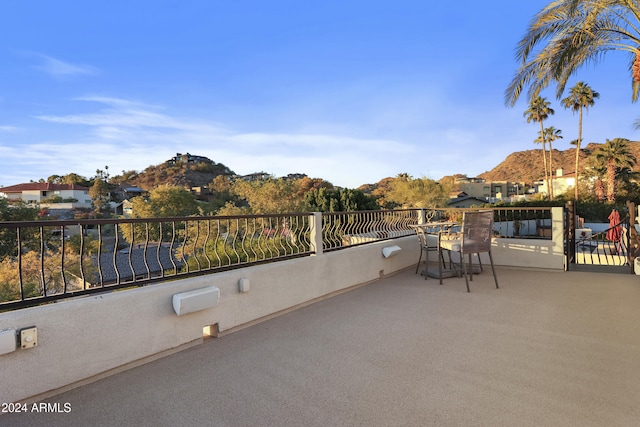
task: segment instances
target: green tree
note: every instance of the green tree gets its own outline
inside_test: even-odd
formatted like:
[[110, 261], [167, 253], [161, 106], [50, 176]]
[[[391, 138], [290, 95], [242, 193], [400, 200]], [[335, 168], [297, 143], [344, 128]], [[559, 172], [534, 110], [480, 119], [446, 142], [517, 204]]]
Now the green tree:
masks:
[[[39, 209], [27, 205], [23, 202], [11, 203], [5, 198], [0, 198], [0, 221], [37, 221]], [[0, 228], [0, 259], [6, 256], [13, 256], [17, 254], [17, 238], [16, 229], [10, 228]], [[21, 238], [24, 241], [29, 241], [31, 236], [35, 233], [34, 229], [28, 228], [23, 231]]]
[[110, 194], [108, 184], [104, 180], [100, 178], [95, 178], [93, 184], [89, 190], [89, 194], [92, 199], [94, 210], [96, 217], [108, 216], [110, 207], [109, 203], [110, 201]]
[[234, 203], [237, 199], [232, 191], [232, 184], [227, 175], [217, 175], [214, 179], [208, 186], [212, 193], [203, 209], [205, 213], [214, 213], [218, 211], [230, 202]]
[[37, 219], [39, 209], [28, 205], [21, 201], [10, 203], [8, 199], [0, 197], [0, 221], [33, 221]]
[[[148, 198], [140, 196], [131, 199], [132, 207], [132, 218], [150, 218], [183, 217], [200, 214], [198, 202], [193, 194], [184, 188], [167, 185], [162, 185], [150, 191]], [[171, 223], [133, 224], [122, 224], [119, 228], [124, 239], [131, 244], [135, 242], [156, 241], [163, 239], [170, 239], [174, 237], [184, 237], [184, 231], [177, 231], [174, 235], [174, 229]]]
[[[554, 114], [554, 110], [550, 107], [550, 103], [544, 97], [536, 96], [531, 100], [527, 109], [524, 113], [527, 123], [533, 122], [540, 123], [540, 131], [539, 136], [541, 140], [542, 148], [543, 161], [545, 173], [545, 179], [549, 193], [549, 197], [553, 198], [552, 190], [549, 181], [550, 172], [547, 167], [546, 154], [546, 136], [544, 130], [544, 122], [549, 116]], [[538, 142], [537, 138], [534, 142]]]
[[617, 180], [624, 177], [625, 175], [629, 175], [637, 160], [631, 151], [628, 144], [630, 141], [624, 138], [615, 138], [612, 140], [607, 140], [605, 144], [600, 146], [592, 153], [593, 161], [596, 170], [604, 170], [606, 174], [606, 183], [607, 181], [606, 193], [607, 201], [611, 202], [615, 202], [617, 191]]
[[305, 200], [308, 205], [310, 210], [322, 212], [347, 212], [367, 210], [377, 210], [380, 208], [374, 197], [366, 195], [360, 190], [354, 189], [345, 189], [331, 190], [324, 187], [312, 189], [305, 194]]
[[578, 184], [579, 174], [579, 159], [583, 128], [583, 110], [587, 110], [595, 104], [595, 99], [599, 98], [599, 93], [595, 91], [585, 83], [581, 81], [570, 89], [569, 95], [561, 101], [562, 105], [567, 109], [571, 109], [575, 113], [579, 113], [578, 128], [578, 137], [576, 141], [575, 172], [575, 180], [576, 184], [574, 188], [574, 197], [577, 202], [579, 198], [579, 188]]
[[399, 174], [390, 184], [389, 189], [385, 196], [385, 201], [394, 203], [398, 206], [404, 208], [426, 208], [445, 207], [448, 200], [448, 189], [444, 187], [434, 180], [426, 178], [414, 178], [407, 174]]
[[150, 191], [148, 199], [140, 196], [132, 198], [131, 202], [133, 206], [133, 217], [139, 218], [175, 217], [199, 214], [198, 203], [194, 195], [186, 189], [179, 187], [167, 185], [162, 185]]
[[333, 197], [334, 192], [326, 188], [316, 188], [309, 191], [305, 194], [305, 200], [309, 206], [311, 211], [326, 212], [331, 212], [331, 201]]
[[271, 179], [256, 181], [236, 180], [233, 185], [233, 193], [248, 203], [252, 213], [257, 214], [296, 212], [307, 211], [309, 208], [305, 202], [303, 197], [299, 196], [299, 188], [296, 180], [281, 179]]
[[59, 182], [57, 183], [64, 184], [74, 184], [89, 187], [91, 184], [89, 180], [83, 176], [79, 175], [75, 173], [69, 173], [59, 178]]
[[505, 103], [513, 106], [526, 87], [528, 87], [528, 98], [533, 99], [553, 81], [556, 85], [556, 97], [560, 99], [569, 80], [582, 66], [598, 63], [609, 51], [622, 51], [632, 53], [634, 60], [631, 68], [632, 86], [632, 101], [637, 101], [640, 85], [640, 36], [637, 31], [640, 26], [640, 2], [625, 0], [560, 0], [552, 2], [535, 15], [517, 47], [516, 56], [521, 64], [505, 92]]

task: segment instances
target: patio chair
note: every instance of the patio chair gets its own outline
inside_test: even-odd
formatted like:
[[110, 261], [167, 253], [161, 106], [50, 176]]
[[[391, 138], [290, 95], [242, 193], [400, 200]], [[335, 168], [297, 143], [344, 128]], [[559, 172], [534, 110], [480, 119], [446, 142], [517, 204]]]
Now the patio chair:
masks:
[[[465, 279], [467, 290], [470, 293], [469, 280], [473, 280], [473, 270], [472, 255], [477, 254], [480, 260], [480, 253], [488, 253], [492, 271], [497, 290], [499, 288], [491, 252], [491, 238], [493, 234], [493, 211], [479, 211], [477, 212], [464, 212], [462, 228], [459, 239], [445, 240], [440, 240], [439, 245], [439, 251], [442, 255], [442, 250], [459, 253], [462, 269]], [[469, 269], [468, 271], [465, 259], [465, 255], [468, 255]], [[442, 284], [442, 270], [440, 276], [440, 284]]]
[[416, 232], [419, 240], [420, 248], [420, 253], [417, 266], [416, 267], [416, 274], [418, 273], [420, 265], [422, 261], [422, 255], [425, 254], [425, 265], [424, 272], [425, 280], [427, 279], [428, 263], [428, 256], [429, 252], [438, 252], [440, 256], [442, 262], [444, 265], [444, 258], [442, 254], [438, 250], [439, 241], [439, 237], [440, 233], [436, 234], [423, 227], [417, 227]]

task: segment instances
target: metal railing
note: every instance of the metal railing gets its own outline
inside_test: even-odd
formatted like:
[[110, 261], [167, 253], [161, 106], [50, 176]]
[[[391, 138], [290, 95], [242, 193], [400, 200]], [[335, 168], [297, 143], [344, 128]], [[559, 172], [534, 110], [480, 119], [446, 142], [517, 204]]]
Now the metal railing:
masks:
[[552, 240], [552, 212], [550, 207], [518, 207], [514, 208], [508, 207], [501, 207], [499, 208], [472, 208], [432, 209], [424, 210], [424, 222], [437, 221], [448, 221], [462, 224], [463, 213], [467, 211], [490, 210], [494, 211], [494, 237], [507, 238], [518, 238]]
[[364, 211], [354, 212], [323, 213], [323, 240], [323, 251], [330, 251], [342, 249], [353, 246], [415, 234], [415, 232], [409, 225], [418, 223], [419, 210], [413, 209], [397, 210]]
[[[55, 221], [0, 222], [0, 310], [30, 306], [70, 297], [204, 274], [316, 254], [315, 242], [322, 241], [322, 251], [336, 251], [377, 241], [393, 239], [416, 234], [410, 225], [446, 219], [461, 222], [464, 209], [400, 209], [391, 210], [329, 213], [303, 213], [237, 216]], [[495, 208], [494, 236], [551, 239], [551, 208]]]
[[312, 213], [295, 214], [139, 219], [12, 222], [0, 222], [0, 310], [34, 305], [90, 293], [148, 284], [159, 281], [220, 271], [262, 263], [310, 255], [314, 253], [310, 240]]
[[607, 230], [593, 234], [583, 231], [576, 230], [575, 243], [575, 264], [586, 265], [625, 266], [629, 266], [631, 262], [629, 258], [630, 251], [629, 247], [630, 235], [629, 237], [630, 221], [629, 215], [627, 216], [618, 223], [611, 225]]

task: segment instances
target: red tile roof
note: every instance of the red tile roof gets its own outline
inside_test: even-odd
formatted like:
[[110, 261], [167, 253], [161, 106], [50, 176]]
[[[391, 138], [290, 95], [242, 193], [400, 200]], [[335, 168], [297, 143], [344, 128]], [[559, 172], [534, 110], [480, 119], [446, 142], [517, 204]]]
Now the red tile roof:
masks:
[[89, 188], [75, 184], [56, 184], [45, 182], [47, 183], [38, 183], [35, 182], [31, 183], [26, 183], [5, 187], [0, 187], [0, 193], [21, 193], [24, 191], [50, 191], [73, 190], [81, 190], [79, 191], [89, 190]]

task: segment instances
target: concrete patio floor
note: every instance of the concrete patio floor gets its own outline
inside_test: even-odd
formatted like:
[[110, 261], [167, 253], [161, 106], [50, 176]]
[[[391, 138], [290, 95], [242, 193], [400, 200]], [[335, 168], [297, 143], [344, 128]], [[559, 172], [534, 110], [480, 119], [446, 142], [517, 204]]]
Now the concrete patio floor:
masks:
[[634, 275], [506, 269], [496, 269], [501, 289], [496, 290], [489, 270], [474, 278], [468, 295], [463, 279], [425, 280], [411, 269], [214, 340], [47, 399], [49, 403], [70, 404], [70, 413], [36, 413], [1, 415], [0, 425], [29, 426], [471, 426], [637, 426], [640, 422], [640, 277]]

